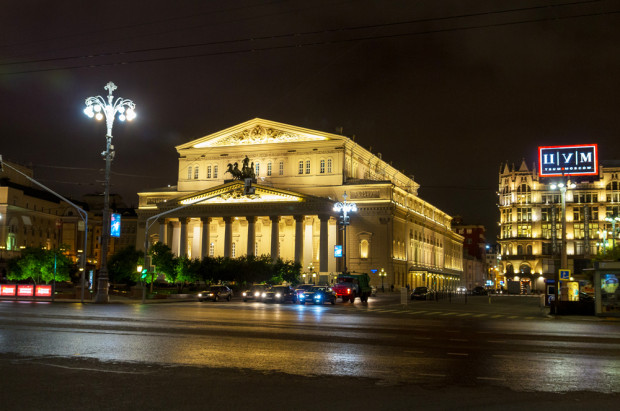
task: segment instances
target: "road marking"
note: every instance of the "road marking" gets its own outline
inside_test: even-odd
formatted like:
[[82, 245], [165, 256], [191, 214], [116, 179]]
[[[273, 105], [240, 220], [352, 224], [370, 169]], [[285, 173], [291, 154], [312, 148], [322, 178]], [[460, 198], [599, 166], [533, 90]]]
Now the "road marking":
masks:
[[481, 317], [489, 315], [485, 313], [481, 314], [474, 315], [474, 317]]
[[440, 315], [443, 315], [441, 316], [454, 315], [458, 313], [453, 312], [447, 312]]
[[535, 317], [527, 317], [524, 319], [531, 320], [535, 319]]
[[422, 376], [439, 377], [446, 377], [446, 375], [440, 374], [433, 374], [421, 373], [418, 375]]
[[485, 377], [475, 377], [478, 379], [482, 380], [499, 381], [505, 381], [505, 379], [503, 378]]
[[461, 356], [467, 356], [470, 354], [466, 353], [453, 353], [449, 352], [446, 354], [450, 355]]
[[425, 315], [432, 315], [439, 314], [443, 313], [440, 311], [436, 311], [438, 312], [429, 312]]
[[400, 310], [397, 310], [393, 309], [389, 310], [391, 309], [385, 310], [385, 309], [383, 310], [379, 310], [382, 312], [387, 312], [385, 313], [390, 312], [396, 312]]
[[461, 314], [456, 315], [458, 316], [465, 316], [472, 315], [472, 313], [463, 313]]
[[515, 315], [511, 316], [510, 316], [506, 318], [513, 319], [518, 318], [518, 316], [513, 316]]
[[489, 318], [498, 318], [504, 316], [502, 315], [495, 315], [493, 316]]
[[411, 314], [419, 314], [428, 312], [424, 310], [422, 311], [415, 311], [409, 313]]

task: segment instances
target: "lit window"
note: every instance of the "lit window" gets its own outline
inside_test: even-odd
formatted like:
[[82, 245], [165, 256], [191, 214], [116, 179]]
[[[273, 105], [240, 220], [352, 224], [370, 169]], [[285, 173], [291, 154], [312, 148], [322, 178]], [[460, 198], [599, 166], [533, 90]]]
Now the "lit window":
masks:
[[218, 178], [218, 165], [215, 165], [213, 168], [213, 178]]
[[306, 174], [310, 174], [310, 160], [307, 160], [306, 163]]
[[190, 167], [192, 166], [188, 167], [188, 170], [187, 179], [191, 179], [192, 177], [192, 167]]
[[232, 258], [236, 258], [236, 243], [233, 242], [232, 244], [231, 251], [231, 256]]
[[255, 175], [258, 176], [260, 175], [260, 163], [257, 162], [255, 165]]
[[303, 174], [304, 167], [304, 163], [303, 160], [301, 161], [299, 161], [299, 165], [298, 174]]
[[332, 160], [331, 158], [327, 160], [327, 173], [332, 173]]
[[360, 257], [364, 259], [368, 258], [369, 252], [369, 242], [365, 239], [360, 242]]
[[326, 160], [322, 159], [320, 161], [320, 173], [323, 174], [325, 173], [325, 161]]
[[279, 175], [283, 175], [284, 173], [284, 163], [285, 162], [281, 161], [279, 163]]
[[272, 163], [270, 162], [268, 162], [267, 167], [267, 176], [271, 176], [272, 174]]
[[212, 168], [211, 166], [207, 166], [207, 176], [206, 178], [210, 179], [211, 177]]
[[212, 257], [214, 256], [214, 253], [215, 247], [214, 243], [210, 243], [209, 246], [209, 256]]
[[197, 165], [194, 170], [194, 179], [198, 179], [199, 173], [199, 168]]
[[255, 243], [255, 254], [257, 257], [259, 250], [259, 244], [257, 243]]

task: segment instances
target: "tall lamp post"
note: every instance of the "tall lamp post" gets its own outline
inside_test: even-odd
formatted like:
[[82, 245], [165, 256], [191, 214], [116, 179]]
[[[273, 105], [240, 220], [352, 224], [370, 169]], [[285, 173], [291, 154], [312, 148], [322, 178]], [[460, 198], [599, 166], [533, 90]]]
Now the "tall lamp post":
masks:
[[[551, 184], [550, 188], [553, 190], [559, 189], [561, 196], [561, 217], [562, 227], [561, 252], [560, 269], [568, 269], [567, 247], [566, 230], [566, 192], [568, 188], [572, 189], [576, 187], [576, 184], [569, 181], [563, 181], [558, 184]], [[556, 305], [559, 301], [559, 297], [560, 281], [559, 270], [555, 269], [555, 289], [554, 296]]]
[[345, 190], [343, 197], [343, 202], [338, 202], [334, 204], [333, 210], [341, 214], [340, 219], [340, 223], [343, 227], [342, 226], [343, 234], [343, 264], [344, 262], [343, 270], [343, 274], [347, 274], [348, 272], [347, 268], [346, 249], [347, 240], [346, 235], [346, 227], [350, 224], [349, 217], [349, 213], [353, 212], [357, 212], [357, 207], [355, 203], [346, 201], [347, 195]]
[[385, 278], [387, 274], [384, 269], [385, 268], [381, 268], [380, 272], [379, 273], [380, 278], [381, 276], [382, 292], [385, 292], [384, 287], [384, 278]]
[[108, 293], [108, 282], [107, 257], [110, 232], [109, 197], [110, 175], [111, 162], [114, 156], [112, 141], [112, 127], [117, 113], [119, 121], [132, 120], [136, 117], [135, 110], [135, 104], [130, 100], [120, 98], [114, 99], [113, 93], [118, 87], [112, 82], [110, 82], [103, 88], [108, 91], [107, 102], [102, 96], [90, 97], [85, 100], [86, 107], [83, 112], [90, 118], [94, 117], [98, 120], [105, 118], [107, 127], [106, 142], [106, 149], [102, 154], [106, 162], [104, 188], [104, 203], [102, 219], [101, 254], [101, 267], [99, 271], [97, 292], [95, 298], [95, 303], [107, 303], [109, 298]]
[[311, 262], [308, 267], [308, 270], [312, 279], [313, 284], [317, 285], [316, 284], [315, 279], [316, 278], [316, 274], [314, 272], [314, 267], [312, 262]]

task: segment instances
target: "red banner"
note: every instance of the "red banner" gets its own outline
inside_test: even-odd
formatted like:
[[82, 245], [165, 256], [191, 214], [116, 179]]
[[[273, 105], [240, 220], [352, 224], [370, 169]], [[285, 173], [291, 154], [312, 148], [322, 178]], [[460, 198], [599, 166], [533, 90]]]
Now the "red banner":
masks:
[[37, 285], [35, 289], [35, 296], [38, 297], [51, 297], [52, 293], [52, 286], [50, 285]]
[[12, 284], [8, 285], [0, 285], [0, 296], [15, 296], [16, 289], [16, 285]]
[[32, 297], [33, 295], [34, 289], [34, 285], [18, 285], [17, 291], [17, 295], [21, 297]]

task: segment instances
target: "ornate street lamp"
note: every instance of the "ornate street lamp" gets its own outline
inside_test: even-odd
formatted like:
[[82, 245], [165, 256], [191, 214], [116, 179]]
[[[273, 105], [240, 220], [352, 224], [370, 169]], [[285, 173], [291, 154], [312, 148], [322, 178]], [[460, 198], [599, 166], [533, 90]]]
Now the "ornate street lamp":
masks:
[[[567, 247], [566, 230], [566, 195], [567, 189], [574, 189], [577, 185], [569, 181], [563, 181], [557, 184], [551, 184], [550, 187], [552, 190], [559, 189], [561, 196], [561, 216], [562, 228], [561, 251], [560, 269], [568, 269]], [[559, 270], [555, 269], [555, 290], [554, 295], [556, 304], [559, 302], [560, 288]]]
[[101, 153], [106, 162], [104, 188], [104, 202], [102, 220], [101, 253], [101, 267], [99, 271], [97, 292], [95, 298], [95, 303], [107, 303], [109, 298], [108, 293], [108, 282], [107, 259], [108, 247], [110, 231], [109, 198], [110, 174], [111, 162], [114, 156], [113, 147], [111, 143], [112, 139], [112, 127], [117, 113], [119, 121], [132, 120], [136, 117], [135, 110], [135, 104], [130, 100], [120, 98], [114, 99], [113, 92], [118, 87], [112, 82], [110, 82], [103, 88], [108, 91], [107, 102], [102, 96], [90, 97], [85, 100], [86, 107], [83, 112], [89, 117], [99, 120], [105, 118], [107, 127], [106, 142], [106, 151]]
[[349, 219], [349, 213], [353, 212], [357, 212], [357, 207], [355, 203], [346, 201], [347, 195], [345, 190], [343, 197], [343, 202], [338, 202], [334, 204], [333, 210], [337, 212], [341, 213], [340, 219], [340, 223], [343, 227], [342, 229], [344, 233], [343, 238], [343, 261], [344, 265], [343, 274], [347, 274], [346, 246], [347, 242], [346, 235], [346, 227], [350, 224]]
[[384, 287], [384, 279], [387, 275], [387, 274], [384, 269], [385, 268], [381, 268], [380, 273], [379, 271], [379, 275], [381, 278], [382, 288], [382, 292], [385, 292]]

